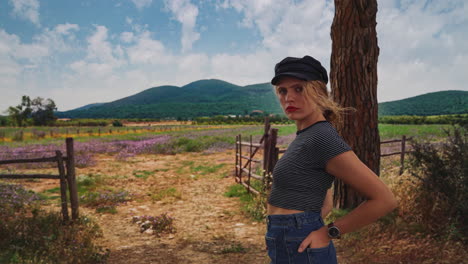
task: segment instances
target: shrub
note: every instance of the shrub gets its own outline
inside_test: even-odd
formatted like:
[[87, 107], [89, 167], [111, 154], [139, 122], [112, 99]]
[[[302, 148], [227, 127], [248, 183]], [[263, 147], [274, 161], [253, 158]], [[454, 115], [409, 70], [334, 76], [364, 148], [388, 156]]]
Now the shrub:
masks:
[[108, 256], [108, 252], [94, 244], [93, 240], [102, 235], [98, 225], [88, 218], [84, 216], [76, 220], [71, 224], [64, 224], [62, 217], [59, 213], [43, 211], [39, 207], [39, 201], [35, 193], [25, 190], [22, 186], [0, 183], [0, 263], [105, 263]]
[[136, 223], [140, 225], [140, 232], [144, 232], [149, 229], [152, 229], [154, 234], [158, 236], [159, 236], [163, 233], [173, 233], [175, 232], [175, 228], [173, 224], [174, 220], [173, 218], [167, 215], [167, 213], [164, 213], [160, 215], [155, 217], [153, 216], [134, 216], [132, 220], [135, 224]]
[[38, 204], [39, 197], [33, 192], [24, 189], [21, 185], [17, 185], [0, 183], [0, 219], [7, 219], [13, 217], [16, 213], [20, 212], [24, 212], [36, 207]]
[[450, 239], [460, 239], [467, 243], [466, 238], [468, 234], [468, 226], [466, 222], [466, 215], [468, 215], [468, 179], [467, 175], [468, 161], [468, 153], [466, 137], [466, 129], [459, 126], [453, 126], [453, 129], [445, 131], [448, 137], [446, 141], [438, 144], [431, 144], [427, 142], [416, 142], [412, 144], [413, 151], [410, 157], [410, 173], [420, 184], [422, 192], [419, 198], [421, 205], [425, 205], [423, 209], [423, 222], [431, 230]]
[[32, 130], [32, 137], [35, 139], [41, 139], [45, 138], [46, 134], [46, 132], [45, 131], [37, 130]]
[[171, 198], [176, 199], [180, 199], [182, 198], [182, 194], [176, 188], [170, 187], [172, 188], [165, 189], [158, 191], [151, 192], [150, 196], [151, 196], [152, 201], [159, 201]]
[[112, 122], [112, 126], [117, 127], [123, 127], [123, 125], [121, 121], [119, 120], [115, 120]]
[[12, 139], [14, 141], [23, 141], [24, 139], [24, 134], [23, 130], [18, 130], [20, 131], [15, 132]]
[[97, 212], [109, 212], [113, 213], [116, 212], [115, 206], [120, 205], [118, 204], [124, 203], [130, 200], [128, 191], [123, 191], [103, 190], [105, 191], [93, 192], [88, 192], [81, 196], [80, 197], [80, 201], [84, 205], [95, 208]]

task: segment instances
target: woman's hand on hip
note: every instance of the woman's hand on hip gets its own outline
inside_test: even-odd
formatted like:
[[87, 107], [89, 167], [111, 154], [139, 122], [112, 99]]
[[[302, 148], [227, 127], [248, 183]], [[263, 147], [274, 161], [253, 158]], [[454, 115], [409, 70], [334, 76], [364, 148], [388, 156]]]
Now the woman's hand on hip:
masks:
[[302, 242], [299, 247], [298, 252], [301, 253], [307, 248], [322, 248], [328, 246], [331, 240], [328, 235], [328, 230], [327, 226], [323, 226], [323, 227], [317, 230], [310, 233]]

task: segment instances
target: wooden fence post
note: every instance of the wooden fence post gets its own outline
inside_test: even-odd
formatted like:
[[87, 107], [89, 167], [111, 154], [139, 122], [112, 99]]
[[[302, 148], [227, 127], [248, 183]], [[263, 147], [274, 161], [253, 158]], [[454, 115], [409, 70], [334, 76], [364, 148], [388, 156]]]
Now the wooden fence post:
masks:
[[276, 147], [277, 139], [278, 129], [274, 128], [272, 130], [271, 128], [270, 139], [270, 155], [269, 168], [268, 168], [270, 173], [272, 172], [276, 163], [277, 157], [274, 156], [277, 154]]
[[72, 220], [76, 220], [79, 216], [79, 204], [78, 200], [76, 180], [75, 173], [75, 166], [74, 153], [73, 138], [66, 138], [67, 161], [67, 176], [69, 187], [71, 205], [72, 213]]
[[250, 135], [250, 139], [249, 154], [249, 170], [247, 184], [248, 182], [248, 188], [247, 190], [249, 194], [250, 192], [250, 188], [251, 180], [250, 182], [251, 177], [252, 161], [253, 157], [252, 159], [252, 135]]
[[239, 135], [237, 135], [236, 138], [236, 157], [235, 178], [236, 182], [238, 182], [239, 172], [241, 168], [239, 162], [240, 159], [239, 154], [239, 143], [240, 145], [239, 139]]
[[243, 184], [242, 183], [242, 171], [243, 173], [242, 168], [242, 138], [240, 134], [239, 137], [239, 145], [240, 143], [239, 148], [239, 166], [240, 170], [239, 171], [239, 183]]
[[66, 193], [67, 191], [67, 187], [66, 176], [64, 166], [62, 154], [58, 149], [56, 152], [58, 169], [60, 178], [60, 186], [61, 200], [61, 204], [63, 219], [66, 222], [70, 221], [69, 220], [68, 210], [67, 201], [67, 197]]
[[[264, 177], [268, 177], [269, 160], [270, 148], [270, 137], [267, 130], [264, 135], [265, 139], [264, 142], [264, 146], [263, 165], [263, 173]], [[266, 125], [265, 128], [266, 130]]]
[[406, 136], [404, 135], [402, 136], [401, 147], [401, 166], [400, 170], [399, 175], [403, 174], [404, 168], [404, 162], [406, 147]]

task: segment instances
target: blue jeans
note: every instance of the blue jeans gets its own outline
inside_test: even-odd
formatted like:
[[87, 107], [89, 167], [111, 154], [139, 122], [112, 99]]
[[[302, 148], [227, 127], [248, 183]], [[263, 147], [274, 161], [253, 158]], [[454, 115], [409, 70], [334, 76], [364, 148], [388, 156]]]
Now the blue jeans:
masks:
[[269, 215], [267, 218], [267, 232], [265, 237], [268, 250], [268, 254], [271, 260], [270, 264], [337, 264], [336, 251], [332, 241], [327, 247], [319, 248], [308, 248], [301, 253], [298, 253], [298, 249], [303, 240], [313, 231], [320, 229], [324, 224], [319, 212], [305, 212], [296, 214], [282, 215]]

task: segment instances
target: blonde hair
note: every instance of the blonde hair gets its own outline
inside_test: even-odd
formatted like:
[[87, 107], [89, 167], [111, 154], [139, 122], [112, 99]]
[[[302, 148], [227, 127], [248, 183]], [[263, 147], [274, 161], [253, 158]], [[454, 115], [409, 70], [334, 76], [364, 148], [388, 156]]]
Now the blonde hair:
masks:
[[[346, 108], [342, 107], [337, 103], [333, 101], [330, 95], [327, 90], [326, 84], [321, 81], [314, 80], [312, 81], [303, 81], [303, 92], [305, 97], [308, 102], [316, 104], [320, 110], [325, 119], [331, 123], [337, 128], [341, 126], [343, 121], [343, 115], [348, 111], [353, 111], [353, 108]], [[276, 86], [276, 93], [278, 96], [278, 86]]]

